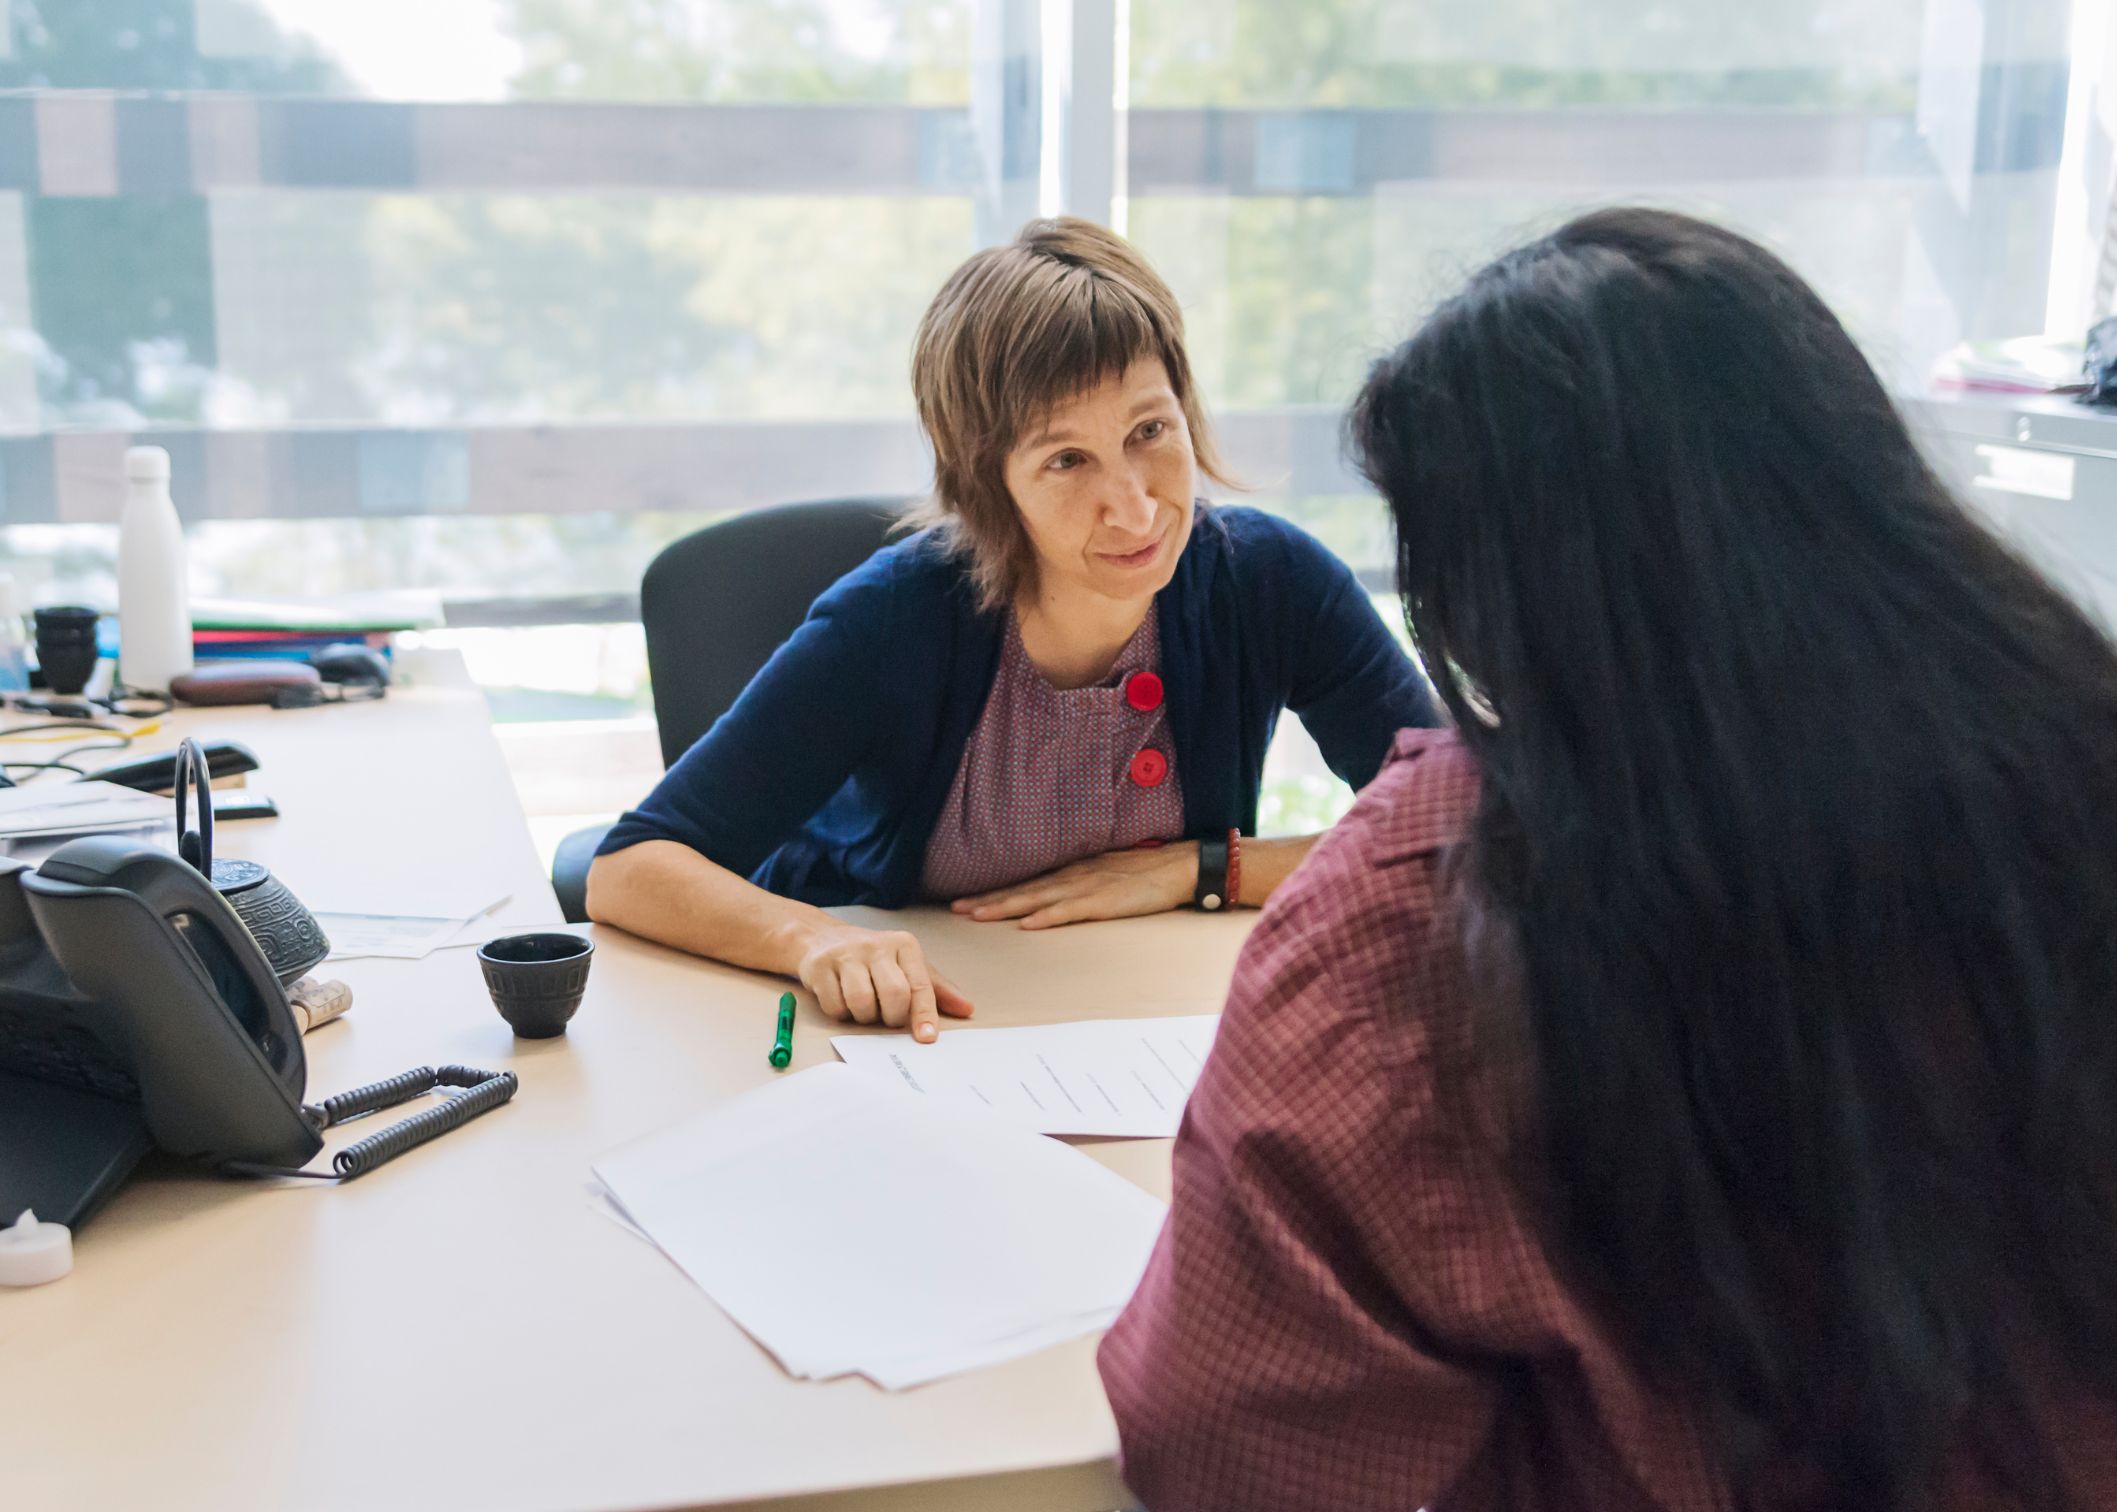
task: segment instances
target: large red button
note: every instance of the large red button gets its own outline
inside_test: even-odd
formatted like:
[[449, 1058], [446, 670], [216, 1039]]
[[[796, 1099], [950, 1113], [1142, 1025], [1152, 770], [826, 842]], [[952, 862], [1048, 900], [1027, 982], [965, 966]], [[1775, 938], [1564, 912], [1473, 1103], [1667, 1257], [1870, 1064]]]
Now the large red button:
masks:
[[1132, 709], [1142, 712], [1150, 712], [1160, 707], [1164, 696], [1164, 686], [1162, 680], [1153, 672], [1140, 672], [1129, 678], [1124, 686], [1124, 698]]
[[1129, 776], [1135, 784], [1142, 787], [1156, 787], [1164, 781], [1168, 770], [1168, 760], [1159, 750], [1149, 747], [1137, 752], [1130, 763]]

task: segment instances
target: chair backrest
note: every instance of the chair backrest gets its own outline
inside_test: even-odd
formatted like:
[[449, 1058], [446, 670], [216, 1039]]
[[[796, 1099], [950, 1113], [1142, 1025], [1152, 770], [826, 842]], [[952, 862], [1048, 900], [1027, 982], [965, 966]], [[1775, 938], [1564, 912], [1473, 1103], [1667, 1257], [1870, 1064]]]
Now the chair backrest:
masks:
[[778, 647], [793, 633], [819, 595], [884, 544], [907, 499], [877, 497], [789, 504], [753, 510], [707, 526], [663, 548], [643, 574], [640, 604], [664, 765], [672, 764], [733, 702]]

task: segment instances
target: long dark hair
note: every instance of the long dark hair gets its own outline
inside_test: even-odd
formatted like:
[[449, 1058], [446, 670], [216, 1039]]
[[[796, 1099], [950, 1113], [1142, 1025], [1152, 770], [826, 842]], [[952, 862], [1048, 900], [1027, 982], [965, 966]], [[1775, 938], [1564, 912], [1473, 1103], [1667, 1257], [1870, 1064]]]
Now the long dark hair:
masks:
[[1503, 939], [1535, 1137], [1528, 1141], [1556, 1251], [1640, 1358], [1696, 1403], [1750, 1505], [1875, 1509], [1925, 1506], [1958, 1447], [2020, 1506], [2066, 1506], [2069, 1477], [2044, 1420], [2051, 1392], [2117, 1393], [2117, 654], [2089, 618], [1969, 517], [1922, 459], [1881, 385], [1835, 317], [1783, 262], [1735, 234], [1674, 214], [1622, 209], [1589, 215], [1489, 266], [1372, 373], [1349, 422], [1353, 449], [1394, 513], [1407, 623], [1482, 772], [1484, 793], [1464, 859], [1474, 936]]

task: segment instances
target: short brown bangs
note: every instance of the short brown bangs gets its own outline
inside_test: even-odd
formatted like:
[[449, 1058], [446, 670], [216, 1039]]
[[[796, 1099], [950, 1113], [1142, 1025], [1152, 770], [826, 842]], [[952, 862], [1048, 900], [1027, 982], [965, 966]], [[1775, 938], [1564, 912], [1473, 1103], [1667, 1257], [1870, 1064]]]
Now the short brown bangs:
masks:
[[997, 334], [1003, 347], [982, 370], [990, 383], [988, 414], [994, 429], [981, 439], [989, 452], [1003, 455], [1039, 429], [1054, 411], [1147, 358], [1161, 362], [1179, 404], [1185, 398], [1188, 375], [1180, 344], [1134, 289], [1078, 266], [1049, 265], [1038, 270], [1052, 285], [1047, 289], [1022, 291], [1023, 297]]
[[907, 527], [941, 526], [949, 545], [968, 559], [981, 604], [995, 609], [1035, 579], [1036, 560], [1003, 476], [1007, 454], [1041, 427], [1058, 408], [1145, 359], [1159, 360], [1186, 422], [1197, 467], [1206, 478], [1230, 484], [1210, 434], [1184, 349], [1182, 311], [1172, 292], [1131, 245], [1108, 229], [1075, 218], [1031, 221], [1012, 244], [977, 252], [947, 280], [921, 321], [913, 352], [912, 380], [921, 423], [934, 450], [935, 484], [931, 498], [905, 518]]

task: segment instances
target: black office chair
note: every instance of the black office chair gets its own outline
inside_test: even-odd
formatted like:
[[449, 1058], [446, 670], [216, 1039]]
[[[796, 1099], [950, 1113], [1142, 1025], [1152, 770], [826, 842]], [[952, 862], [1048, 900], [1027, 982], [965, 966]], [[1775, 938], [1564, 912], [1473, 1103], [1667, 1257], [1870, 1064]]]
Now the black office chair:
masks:
[[[907, 499], [879, 497], [790, 504], [753, 511], [709, 525], [669, 545], [648, 565], [641, 585], [641, 609], [664, 767], [674, 763], [736, 699], [759, 669], [800, 624], [817, 596], [884, 544]], [[595, 826], [566, 836], [555, 853], [551, 878], [566, 920], [584, 922], [587, 869], [609, 826]]]

